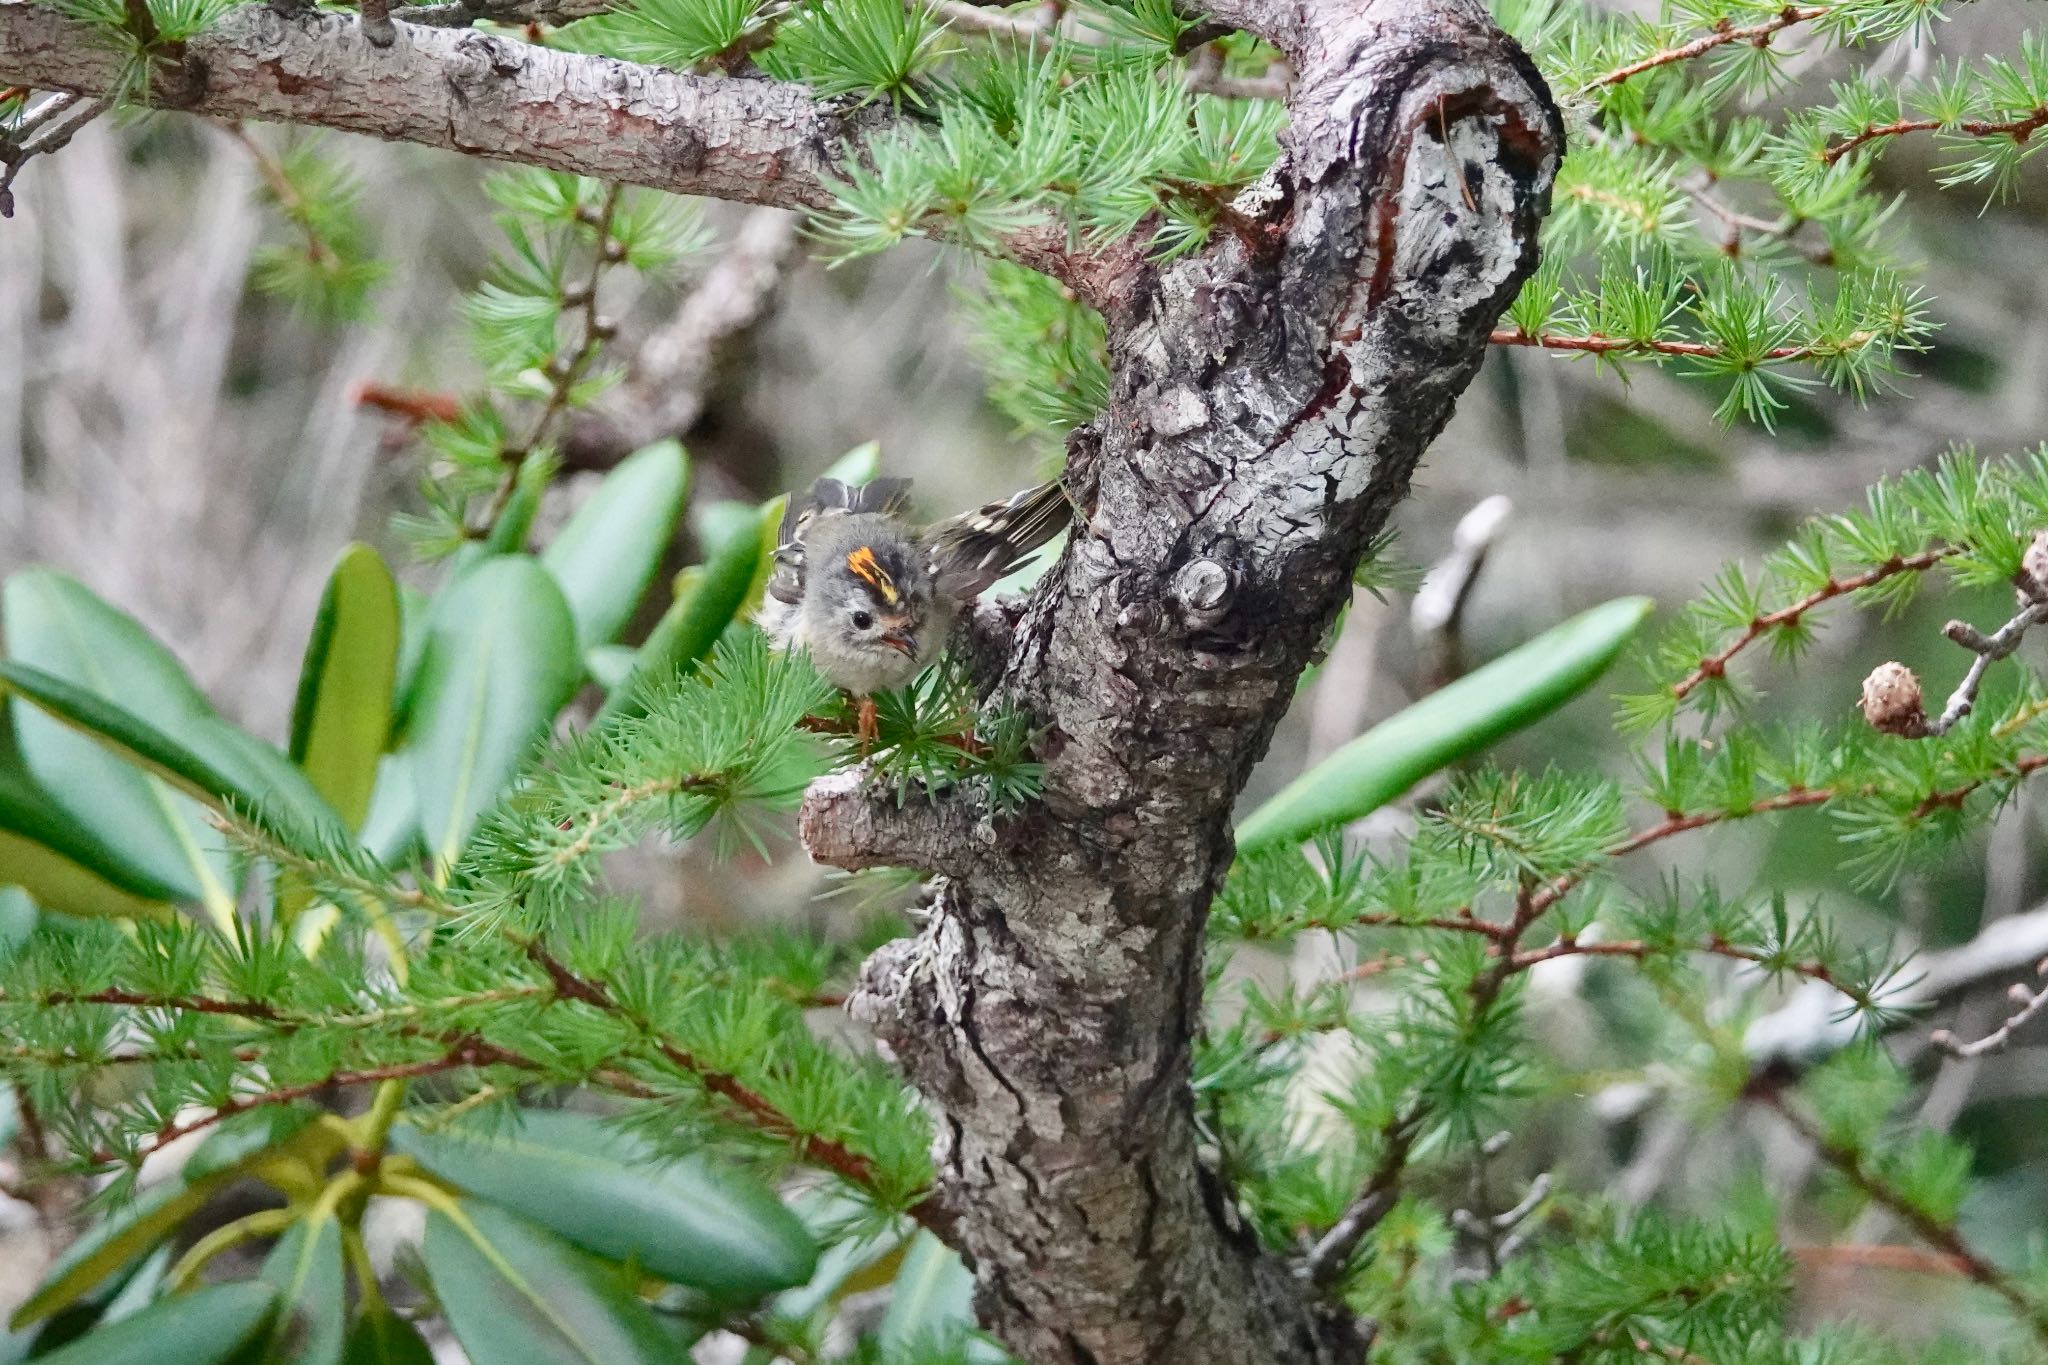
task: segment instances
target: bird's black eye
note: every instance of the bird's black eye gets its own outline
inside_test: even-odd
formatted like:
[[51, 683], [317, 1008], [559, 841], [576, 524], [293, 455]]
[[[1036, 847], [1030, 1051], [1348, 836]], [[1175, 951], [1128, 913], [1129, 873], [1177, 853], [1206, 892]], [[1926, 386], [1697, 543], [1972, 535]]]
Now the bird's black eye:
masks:
[[869, 612], [862, 610], [856, 610], [851, 617], [852, 624], [856, 630], [867, 630], [873, 625], [873, 618]]

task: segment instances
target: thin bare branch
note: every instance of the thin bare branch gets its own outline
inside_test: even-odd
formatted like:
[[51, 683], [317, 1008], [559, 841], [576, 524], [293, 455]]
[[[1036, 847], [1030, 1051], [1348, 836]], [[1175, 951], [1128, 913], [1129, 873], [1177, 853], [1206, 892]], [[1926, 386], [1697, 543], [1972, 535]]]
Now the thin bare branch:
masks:
[[54, 96], [23, 116], [17, 126], [0, 139], [0, 184], [0, 218], [11, 218], [13, 214], [12, 182], [29, 160], [36, 156], [54, 153], [69, 143], [81, 129], [112, 106], [108, 99], [87, 99], [84, 95], [66, 93]]
[[331, 1088], [374, 1084], [389, 1080], [413, 1079], [459, 1069], [498, 1064], [533, 1064], [471, 1039], [459, 1043], [442, 1057], [351, 1072], [338, 1072], [311, 1082], [235, 1096], [204, 1114], [162, 1125], [135, 1153], [125, 1154], [104, 1150], [91, 1154], [90, 1164], [103, 1165], [140, 1160], [179, 1139], [204, 1130], [228, 1118], [253, 1109], [304, 1100]]
[[[1974, 1059], [2004, 1051], [2021, 1028], [2048, 1007], [2048, 990], [2037, 991], [2021, 983], [2014, 983], [2007, 995], [2018, 1007], [1999, 1027], [1983, 1037], [1968, 1043], [1962, 1042], [1946, 1029], [1933, 1031], [1928, 1040], [1934, 1047], [1958, 1059]], [[2048, 959], [2043, 959], [2036, 967], [2036, 975], [2048, 975]]]
[[2023, 608], [1989, 637], [1961, 620], [1948, 622], [1943, 633], [1947, 638], [1972, 651], [1975, 656], [1969, 669], [1948, 700], [1941, 715], [1928, 723], [1927, 734], [1937, 736], [1945, 733], [1972, 713], [1983, 679], [1991, 664], [2008, 657], [2018, 646], [2028, 629], [2048, 618], [2048, 602], [2034, 601]]
[[575, 467], [607, 468], [633, 451], [666, 437], [681, 438], [702, 414], [722, 351], [769, 316], [796, 249], [798, 226], [795, 216], [782, 210], [753, 210], [721, 257], [682, 302], [670, 320], [647, 335], [630, 356], [625, 380], [572, 420], [564, 445], [565, 461]]

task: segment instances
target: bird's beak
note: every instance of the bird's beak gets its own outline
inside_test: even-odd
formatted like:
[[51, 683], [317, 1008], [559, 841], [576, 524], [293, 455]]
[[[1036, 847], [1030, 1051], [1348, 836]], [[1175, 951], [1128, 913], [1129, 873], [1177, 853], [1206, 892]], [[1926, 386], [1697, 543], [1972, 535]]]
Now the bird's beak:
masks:
[[913, 635], [902, 632], [888, 632], [880, 636], [881, 642], [901, 652], [907, 656], [914, 658], [917, 652], [916, 641]]

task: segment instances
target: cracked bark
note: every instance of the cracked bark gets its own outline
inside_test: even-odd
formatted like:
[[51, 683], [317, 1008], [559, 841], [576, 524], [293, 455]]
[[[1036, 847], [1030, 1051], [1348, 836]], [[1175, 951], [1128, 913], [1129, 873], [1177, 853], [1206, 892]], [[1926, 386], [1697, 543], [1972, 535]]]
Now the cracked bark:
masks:
[[1335, 5], [1230, 8], [1283, 46], [1299, 73], [1283, 165], [1239, 206], [1274, 236], [1272, 252], [1251, 252], [1238, 237], [1132, 284], [1110, 313], [1114, 398], [1105, 419], [1070, 448], [1071, 479], [1087, 520], [1016, 626], [998, 684], [1049, 725], [1044, 805], [1000, 826], [939, 807], [894, 821], [839, 782], [811, 794], [804, 827], [814, 855], [845, 866], [906, 861], [949, 874], [927, 929], [871, 959], [854, 1003], [926, 1099], [935, 1119], [942, 1196], [977, 1272], [981, 1314], [1009, 1346], [1033, 1362], [1336, 1362], [1362, 1359], [1366, 1335], [1254, 1242], [1203, 1161], [1188, 1085], [1191, 1036], [1199, 1023], [1204, 916], [1230, 858], [1229, 806], [1290, 700], [1296, 679], [1349, 590], [1350, 573], [1481, 360], [1488, 331], [1529, 270], [1563, 132], [1540, 78], [1473, 3]]
[[[975, 616], [976, 671], [1047, 724], [1045, 801], [999, 823], [954, 797], [895, 809], [843, 776], [813, 788], [802, 822], [813, 855], [842, 866], [915, 865], [948, 877], [925, 932], [875, 954], [854, 1002], [931, 1107], [949, 1236], [975, 1264], [983, 1319], [1031, 1362], [1337, 1365], [1364, 1357], [1367, 1331], [1308, 1286], [1292, 1264], [1259, 1247], [1204, 1164], [1188, 1086], [1207, 907], [1230, 859], [1229, 808], [1348, 589], [1352, 569], [1480, 363], [1491, 327], [1530, 270], [1563, 135], [1557, 113], [1533, 68], [1471, 0], [1210, 0], [1211, 15], [1274, 40], [1297, 71], [1282, 164], [1238, 204], [1239, 228], [1201, 254], [1155, 269], [1124, 250], [1077, 259], [1043, 231], [1011, 242], [1025, 262], [1063, 276], [1109, 317], [1113, 372], [1111, 409], [1070, 443], [1069, 470], [1085, 523], [1020, 614], [990, 605]], [[391, 48], [374, 48], [351, 19], [247, 6], [187, 44], [181, 69], [156, 73], [151, 97], [205, 113], [318, 124], [681, 192], [801, 209], [821, 204], [831, 167], [889, 115], [844, 112], [779, 82], [706, 79], [401, 22]], [[75, 23], [17, 0], [0, 0], [0, 78], [41, 88], [103, 93], [119, 65]]]

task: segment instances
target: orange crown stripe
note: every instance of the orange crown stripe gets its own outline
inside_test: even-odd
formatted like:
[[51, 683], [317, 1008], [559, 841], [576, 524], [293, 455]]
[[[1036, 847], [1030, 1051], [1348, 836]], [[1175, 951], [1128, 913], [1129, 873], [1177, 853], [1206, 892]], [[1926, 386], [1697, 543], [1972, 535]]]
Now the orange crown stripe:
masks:
[[869, 547], [861, 546], [848, 555], [846, 562], [850, 571], [877, 590], [886, 602], [893, 605], [899, 600], [900, 594], [891, 577], [880, 565]]

